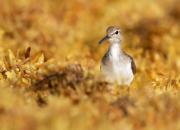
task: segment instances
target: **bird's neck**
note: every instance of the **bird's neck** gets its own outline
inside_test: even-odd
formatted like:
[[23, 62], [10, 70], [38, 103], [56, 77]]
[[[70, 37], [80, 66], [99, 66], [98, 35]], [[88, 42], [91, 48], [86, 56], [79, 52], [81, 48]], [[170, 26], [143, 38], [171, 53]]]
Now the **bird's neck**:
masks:
[[111, 43], [109, 48], [109, 52], [112, 56], [113, 57], [119, 57], [119, 54], [120, 56], [123, 52], [121, 48], [121, 47], [120, 43]]

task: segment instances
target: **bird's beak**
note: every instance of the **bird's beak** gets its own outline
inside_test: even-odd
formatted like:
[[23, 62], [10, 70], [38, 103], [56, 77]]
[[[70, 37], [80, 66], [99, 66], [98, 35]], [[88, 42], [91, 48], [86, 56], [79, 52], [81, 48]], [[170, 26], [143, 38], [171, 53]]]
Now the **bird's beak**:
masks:
[[105, 42], [105, 41], [109, 39], [109, 36], [107, 35], [99, 41], [99, 44], [101, 44]]

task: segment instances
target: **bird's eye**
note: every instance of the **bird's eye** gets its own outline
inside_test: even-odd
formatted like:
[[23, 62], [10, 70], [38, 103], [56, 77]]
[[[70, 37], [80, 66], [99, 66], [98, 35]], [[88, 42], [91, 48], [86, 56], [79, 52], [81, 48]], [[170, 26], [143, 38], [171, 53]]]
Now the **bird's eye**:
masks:
[[115, 34], [118, 34], [120, 32], [116, 31]]

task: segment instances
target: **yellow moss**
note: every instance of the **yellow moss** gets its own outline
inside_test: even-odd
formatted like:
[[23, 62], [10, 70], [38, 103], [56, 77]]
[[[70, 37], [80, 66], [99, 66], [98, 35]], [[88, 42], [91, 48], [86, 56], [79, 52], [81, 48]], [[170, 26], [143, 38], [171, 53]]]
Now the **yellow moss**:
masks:
[[[0, 129], [27, 129], [47, 130], [51, 129], [56, 130], [117, 130], [122, 129], [131, 130], [135, 129], [142, 130], [158, 129], [159, 130], [179, 130], [180, 114], [179, 92], [180, 84], [180, 50], [179, 46], [180, 38], [180, 28], [179, 24], [180, 18], [179, 1], [175, 0], [151, 0], [153, 1], [141, 0], [137, 1], [131, 0], [122, 1], [96, 0], [87, 1], [83, 0], [79, 1], [71, 1], [63, 0], [59, 1], [43, 0], [38, 1], [32, 0], [27, 0], [13, 1], [9, 0], [7, 1], [0, 1], [0, 92]], [[137, 68], [137, 73], [128, 93], [125, 86], [120, 88], [119, 86], [110, 84], [104, 81], [100, 75], [99, 64], [102, 57], [107, 49], [108, 44], [101, 46], [98, 45], [98, 40], [104, 35], [106, 27], [112, 25], [119, 25], [122, 29], [123, 37], [123, 47], [130, 55], [134, 57]]]

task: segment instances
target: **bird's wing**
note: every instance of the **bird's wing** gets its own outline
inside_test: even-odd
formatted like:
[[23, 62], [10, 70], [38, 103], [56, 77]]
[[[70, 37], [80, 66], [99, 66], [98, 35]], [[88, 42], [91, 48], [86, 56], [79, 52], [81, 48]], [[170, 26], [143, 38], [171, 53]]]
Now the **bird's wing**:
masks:
[[136, 66], [134, 61], [132, 57], [131, 58], [131, 67], [134, 75], [136, 72]]
[[110, 64], [110, 61], [108, 53], [106, 53], [103, 57], [101, 62], [102, 62], [103, 65], [107, 65]]
[[133, 72], [134, 75], [136, 72], [136, 66], [134, 61], [132, 57], [126, 53], [124, 51], [125, 55], [126, 55], [130, 58], [131, 62], [131, 68]]

